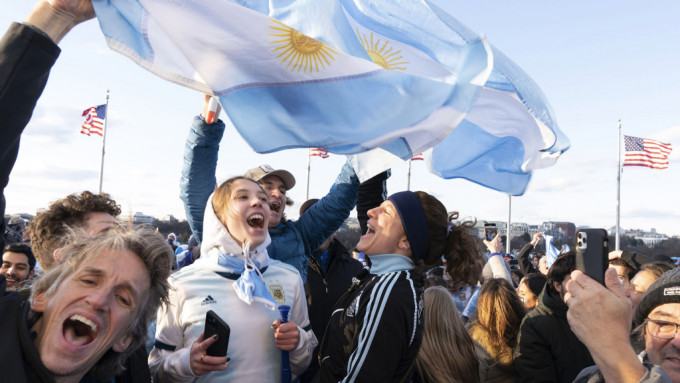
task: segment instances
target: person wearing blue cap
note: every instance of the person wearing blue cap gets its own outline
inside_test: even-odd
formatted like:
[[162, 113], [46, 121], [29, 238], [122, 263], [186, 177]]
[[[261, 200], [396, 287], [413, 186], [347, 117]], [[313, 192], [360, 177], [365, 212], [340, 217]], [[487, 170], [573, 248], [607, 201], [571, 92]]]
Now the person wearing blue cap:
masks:
[[349, 381], [394, 382], [411, 376], [422, 338], [422, 278], [415, 268], [421, 263], [434, 264], [442, 254], [453, 266], [461, 259], [481, 256], [476, 238], [469, 233], [473, 222], [457, 223], [458, 213], [449, 214], [443, 204], [434, 197], [424, 192], [405, 191], [393, 194], [378, 207], [368, 211], [367, 233], [360, 238], [357, 248], [367, 256], [370, 268], [365, 268], [355, 278], [351, 287], [338, 302], [331, 318], [319, 350], [320, 369], [314, 381], [325, 382]]

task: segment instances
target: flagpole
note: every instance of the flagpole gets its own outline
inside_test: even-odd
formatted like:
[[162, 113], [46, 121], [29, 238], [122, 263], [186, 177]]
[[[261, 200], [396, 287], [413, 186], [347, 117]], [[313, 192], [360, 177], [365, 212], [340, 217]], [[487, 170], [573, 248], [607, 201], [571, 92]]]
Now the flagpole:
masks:
[[107, 88], [106, 101], [106, 115], [104, 119], [104, 129], [102, 143], [102, 148], [101, 161], [99, 177], [99, 194], [103, 193], [102, 192], [103, 176], [104, 165], [105, 149], [105, 145], [107, 130], [107, 126], [109, 118], [109, 91]]
[[618, 154], [617, 177], [617, 189], [616, 212], [616, 216], [615, 239], [615, 250], [619, 251], [620, 247], [620, 186], [622, 169], [621, 164], [621, 121], [619, 118], [618, 125]]
[[510, 255], [510, 249], [511, 229], [511, 199], [512, 195], [508, 194], [508, 212], [507, 227], [506, 248], [506, 253]]
[[408, 162], [407, 180], [407, 191], [410, 191], [410, 187], [411, 169], [411, 159], [409, 159]]
[[311, 148], [309, 148], [308, 151], [307, 171], [306, 188], [306, 197], [305, 201], [309, 200], [309, 195], [310, 179], [311, 159]]

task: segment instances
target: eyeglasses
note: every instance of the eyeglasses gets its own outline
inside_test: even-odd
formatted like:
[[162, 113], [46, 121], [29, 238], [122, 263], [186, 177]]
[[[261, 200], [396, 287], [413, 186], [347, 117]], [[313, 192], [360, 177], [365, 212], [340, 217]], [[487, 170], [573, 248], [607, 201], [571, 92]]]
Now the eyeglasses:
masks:
[[680, 324], [659, 320], [647, 318], [646, 321], [648, 330], [651, 335], [658, 338], [665, 339], [671, 339], [675, 337], [678, 331]]

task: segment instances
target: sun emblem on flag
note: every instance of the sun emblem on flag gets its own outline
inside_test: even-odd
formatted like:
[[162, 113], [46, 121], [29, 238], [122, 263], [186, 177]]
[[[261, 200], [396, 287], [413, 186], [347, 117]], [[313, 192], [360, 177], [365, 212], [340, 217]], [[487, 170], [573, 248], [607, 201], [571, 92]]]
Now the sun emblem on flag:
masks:
[[405, 64], [409, 64], [409, 61], [403, 61], [402, 50], [392, 51], [395, 49], [389, 46], [389, 41], [385, 40], [381, 46], [381, 40], [377, 38], [374, 42], [374, 37], [372, 31], [370, 34], [370, 39], [365, 35], [361, 36], [357, 27], [357, 33], [360, 37], [362, 45], [373, 62], [388, 70], [405, 70], [406, 68]]
[[401, 55], [401, 50], [392, 52], [395, 49], [389, 46], [389, 41], [385, 40], [381, 47], [380, 42], [380, 38], [373, 42], [373, 32], [371, 32], [370, 42], [368, 36], [359, 34], [359, 28], [357, 28], [357, 35], [359, 35], [359, 40], [361, 40], [361, 44], [364, 48], [373, 62], [388, 70], [393, 70], [397, 69], [402, 70], [406, 70], [406, 64], [411, 64], [407, 61], [400, 61], [405, 57]]
[[305, 35], [290, 27], [283, 24], [276, 20], [272, 20], [277, 24], [269, 27], [278, 32], [269, 35], [277, 38], [281, 38], [269, 43], [276, 46], [272, 51], [275, 53], [280, 52], [276, 58], [281, 60], [281, 64], [286, 64], [286, 68], [292, 72], [296, 71], [306, 73], [319, 72], [329, 66], [337, 53], [334, 49], [322, 42]]

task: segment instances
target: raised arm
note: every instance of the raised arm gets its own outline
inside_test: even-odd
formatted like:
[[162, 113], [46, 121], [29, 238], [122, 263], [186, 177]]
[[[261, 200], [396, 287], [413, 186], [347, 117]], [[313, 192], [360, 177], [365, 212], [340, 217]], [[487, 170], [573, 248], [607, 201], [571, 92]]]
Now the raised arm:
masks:
[[376, 207], [386, 200], [387, 196], [386, 180], [391, 176], [391, 170], [387, 170], [362, 183], [359, 187], [356, 206], [357, 212], [357, 218], [359, 222], [362, 234], [365, 234], [367, 227], [368, 216], [367, 211]]
[[505, 261], [502, 251], [502, 241], [499, 233], [498, 232], [492, 241], [483, 240], [483, 241], [490, 253], [487, 262], [488, 266], [491, 270], [492, 278], [498, 278], [505, 279], [512, 284], [513, 283], [510, 270]]
[[531, 252], [542, 238], [544, 232], [539, 232], [533, 235], [532, 240], [528, 243], [519, 251], [517, 259], [521, 270], [525, 275], [530, 273], [537, 272], [533, 265], [528, 257]]
[[[60, 53], [60, 49], [56, 45], [67, 32], [79, 23], [94, 17], [94, 12], [90, 1], [76, 0], [43, 0], [38, 2], [23, 24], [13, 23], [0, 41], [0, 194], [0, 217], [4, 216], [5, 208], [4, 189], [9, 181], [9, 176], [17, 158], [21, 134], [30, 119], [36, 104], [46, 84], [50, 70]], [[0, 219], [0, 246], [4, 247], [4, 220]]]
[[90, 0], [44, 0], [38, 2], [24, 23], [30, 24], [41, 30], [49, 36], [57, 45], [65, 35], [75, 26], [84, 21], [94, 18], [95, 14], [92, 4]]
[[[206, 204], [216, 185], [216, 169], [218, 157], [219, 145], [224, 133], [225, 125], [221, 119], [212, 124], [208, 124], [205, 119], [210, 96], [205, 95], [202, 115], [194, 117], [185, 145], [184, 158], [180, 183], [180, 197], [184, 204], [186, 216], [193, 234], [200, 244], [202, 237], [203, 220]], [[215, 118], [219, 115], [219, 105]]]
[[305, 248], [305, 254], [310, 254], [333, 233], [338, 230], [356, 204], [358, 189], [360, 184], [355, 172], [349, 163], [345, 163], [335, 182], [330, 189], [329, 193], [308, 209], [299, 219], [295, 224], [300, 232]]

